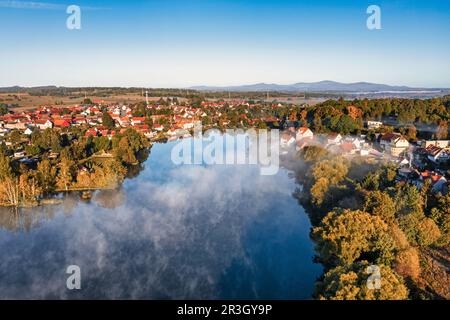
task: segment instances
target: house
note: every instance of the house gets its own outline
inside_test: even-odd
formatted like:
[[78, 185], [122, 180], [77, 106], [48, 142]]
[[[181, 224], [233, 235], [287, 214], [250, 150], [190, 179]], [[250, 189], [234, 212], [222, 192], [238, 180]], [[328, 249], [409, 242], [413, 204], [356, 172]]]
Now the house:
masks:
[[86, 118], [84, 116], [80, 115], [79, 115], [75, 117], [73, 124], [76, 125], [82, 125], [87, 123]]
[[388, 133], [380, 136], [380, 144], [381, 148], [387, 152], [387, 153], [393, 157], [398, 157], [409, 148], [409, 141], [400, 134], [396, 133]]
[[339, 145], [339, 146], [342, 152], [345, 153], [350, 154], [354, 154], [356, 151], [357, 150], [355, 146], [352, 142], [345, 142]]
[[9, 122], [4, 125], [4, 128], [12, 130], [14, 129], [19, 130], [25, 130], [26, 128], [26, 127], [25, 123], [21, 122]]
[[425, 140], [424, 143], [423, 147], [426, 148], [427, 148], [431, 145], [433, 145], [437, 147], [446, 149], [450, 149], [450, 140]]
[[327, 143], [328, 145], [335, 144], [340, 144], [340, 143], [342, 140], [342, 136], [338, 133], [332, 133], [327, 136]]
[[19, 151], [15, 152], [13, 156], [15, 157], [13, 158], [21, 158], [25, 157], [25, 151]]
[[130, 124], [129, 118], [127, 117], [122, 117], [118, 119], [118, 123], [119, 121], [120, 126], [124, 127], [128, 127]]
[[30, 128], [27, 128], [24, 132], [25, 135], [31, 135], [33, 132], [34, 131]]
[[159, 124], [154, 124], [153, 127], [156, 131], [162, 131], [164, 129], [163, 125]]
[[410, 160], [409, 160], [405, 157], [401, 157], [403, 158], [399, 158], [396, 163], [400, 166], [402, 167], [407, 166], [411, 165], [410, 164]]
[[157, 122], [166, 118], [166, 116], [164, 115], [152, 115], [150, 116], [153, 122], [153, 123], [157, 123]]
[[145, 121], [145, 117], [132, 117], [131, 120], [131, 125], [136, 125], [143, 124]]
[[71, 124], [69, 120], [63, 119], [55, 119], [54, 122], [54, 126], [56, 127], [63, 128], [67, 128], [71, 126]]
[[311, 138], [303, 138], [305, 139], [298, 140], [296, 143], [296, 151], [300, 151], [301, 150], [312, 143], [313, 141], [313, 139]]
[[98, 130], [95, 128], [91, 128], [87, 130], [85, 134], [85, 137], [94, 136], [92, 137], [97, 137], [98, 135]]
[[148, 131], [144, 133], [144, 136], [149, 139], [151, 139], [155, 137], [157, 133], [153, 131], [154, 132], [150, 131]]
[[43, 130], [54, 127], [53, 126], [53, 124], [50, 120], [46, 119], [37, 119], [33, 121], [33, 126], [37, 127], [42, 130]]
[[420, 173], [420, 181], [421, 181], [420, 185], [422, 185], [424, 180], [430, 179], [432, 184], [432, 188], [434, 192], [443, 192], [446, 187], [448, 183], [447, 179], [443, 176], [435, 172], [431, 172], [427, 170], [425, 171]]
[[182, 128], [188, 130], [194, 128], [194, 122], [190, 121], [185, 121], [183, 122], [182, 123]]
[[359, 155], [362, 156], [368, 156], [370, 152], [369, 151], [368, 149], [363, 149], [365, 148], [359, 150]]
[[294, 137], [290, 134], [288, 132], [284, 132], [281, 136], [280, 142], [280, 146], [283, 148], [287, 148], [293, 145], [296, 141]]
[[341, 141], [341, 144], [349, 143], [353, 145], [353, 149], [356, 151], [360, 150], [363, 146], [365, 147], [369, 147], [363, 138], [355, 137], [347, 137]]
[[427, 158], [431, 161], [435, 163], [445, 162], [449, 160], [450, 160], [450, 152], [443, 148], [441, 148], [432, 144], [431, 144], [426, 148], [427, 154]]
[[369, 130], [373, 129], [377, 129], [381, 127], [382, 127], [383, 123], [384, 122], [376, 121], [367, 121], [367, 127]]
[[301, 127], [296, 130], [296, 140], [299, 141], [306, 138], [311, 139], [314, 137], [313, 133], [309, 128], [303, 127]]

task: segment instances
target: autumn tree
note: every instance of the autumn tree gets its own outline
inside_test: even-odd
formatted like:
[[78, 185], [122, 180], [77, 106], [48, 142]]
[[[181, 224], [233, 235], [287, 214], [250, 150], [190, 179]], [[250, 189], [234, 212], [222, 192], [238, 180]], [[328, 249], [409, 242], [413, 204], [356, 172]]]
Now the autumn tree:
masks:
[[317, 205], [321, 205], [326, 199], [327, 194], [330, 187], [337, 186], [346, 176], [348, 172], [348, 165], [342, 157], [334, 157], [336, 158], [323, 160], [314, 165], [312, 169], [312, 173], [314, 180], [314, 184], [311, 189], [310, 193], [311, 193], [313, 203]]
[[[313, 229], [313, 236], [317, 243], [317, 250], [323, 260], [336, 264], [344, 263], [345, 264], [350, 264], [360, 257], [362, 253], [373, 250], [377, 242], [382, 236], [386, 236], [388, 226], [381, 218], [359, 210], [355, 211], [338, 209], [329, 213], [322, 221], [320, 225]], [[391, 244], [393, 242], [391, 237]]]
[[65, 157], [62, 157], [60, 162], [59, 165], [59, 171], [56, 180], [56, 185], [59, 189], [68, 191], [70, 187], [74, 180], [75, 170], [75, 163], [71, 160]]
[[324, 148], [320, 146], [312, 145], [308, 146], [305, 146], [301, 152], [301, 154], [302, 158], [306, 161], [317, 161], [327, 156], [328, 155], [328, 151]]
[[443, 121], [440, 121], [435, 135], [437, 139], [441, 139], [443, 140], [447, 139], [448, 135], [448, 121], [447, 121], [441, 120]]
[[388, 266], [382, 265], [377, 266], [379, 269], [379, 286], [377, 286], [377, 280], [371, 281], [370, 277], [374, 272], [374, 268], [370, 266], [367, 261], [363, 261], [344, 266], [339, 266], [331, 270], [326, 273], [323, 280], [318, 285], [318, 298], [324, 300], [403, 300], [408, 299], [409, 292], [402, 278]]
[[7, 177], [0, 181], [0, 200], [2, 204], [5, 204], [11, 206], [18, 206], [20, 202], [20, 193], [18, 179], [15, 177], [11, 176], [7, 176]]
[[410, 246], [409, 248], [402, 250], [397, 253], [394, 265], [394, 268], [397, 273], [405, 278], [408, 277], [416, 281], [420, 275], [421, 270], [420, 263], [419, 254], [416, 248]]
[[385, 192], [377, 191], [369, 192], [366, 196], [364, 205], [363, 209], [367, 212], [380, 217], [386, 222], [393, 222], [395, 219], [396, 207], [395, 203], [389, 195]]
[[19, 198], [21, 203], [28, 204], [35, 204], [38, 199], [42, 193], [42, 189], [39, 185], [38, 180], [36, 176], [33, 172], [27, 172], [20, 175], [18, 182], [19, 190]]
[[416, 139], [417, 131], [416, 127], [412, 124], [407, 127], [406, 136], [406, 138], [409, 140], [414, 140]]
[[438, 227], [434, 221], [429, 218], [425, 218], [420, 221], [420, 222], [417, 227], [417, 240], [418, 244], [424, 246], [428, 246], [433, 244], [441, 237], [441, 233]]

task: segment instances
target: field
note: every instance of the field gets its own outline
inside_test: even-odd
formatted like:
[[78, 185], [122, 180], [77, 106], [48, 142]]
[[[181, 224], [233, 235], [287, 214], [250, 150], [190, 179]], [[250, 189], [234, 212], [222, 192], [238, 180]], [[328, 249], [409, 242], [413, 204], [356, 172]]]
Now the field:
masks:
[[[100, 102], [103, 104], [113, 104], [118, 103], [127, 105], [145, 101], [145, 97], [142, 92], [137, 92], [129, 89], [130, 92], [110, 93], [105, 90], [98, 90], [92, 89], [88, 92], [80, 91], [72, 91], [66, 95], [44, 94], [31, 94], [28, 92], [6, 92], [0, 93], [0, 104], [6, 104], [12, 107], [10, 109], [16, 112], [19, 112], [45, 106], [52, 106], [67, 107], [81, 104], [85, 97], [90, 99], [95, 102]], [[255, 98], [255, 100], [263, 100], [266, 102], [278, 101], [276, 102], [290, 103], [299, 105], [305, 103], [312, 105], [322, 102], [326, 98], [312, 97], [301, 97], [293, 96], [273, 95], [268, 98], [264, 97]], [[221, 98], [226, 101], [244, 99], [249, 99], [250, 97], [244, 93], [233, 93], [232, 99], [224, 98], [219, 94], [209, 93], [206, 98], [209, 100], [216, 100]], [[150, 93], [149, 97], [149, 101], [156, 101], [163, 97], [172, 96], [166, 92], [163, 94], [155, 94]], [[174, 94], [173, 96], [177, 97], [179, 101], [185, 101], [188, 99], [180, 96], [184, 94]], [[177, 93], [181, 93], [181, 91], [176, 90]]]
[[[67, 107], [82, 103], [85, 96], [84, 94], [75, 95], [62, 97], [45, 95], [46, 96], [37, 96], [26, 93], [2, 93], [0, 96], [0, 104], [3, 103], [10, 105], [19, 105], [16, 107], [11, 108], [13, 111], [18, 112], [31, 109], [42, 106], [54, 106]], [[119, 103], [130, 104], [145, 101], [145, 98], [138, 94], [120, 94], [122, 95], [98, 96], [87, 95], [92, 101], [106, 103], [104, 104], [113, 103]], [[156, 97], [149, 97], [149, 101], [158, 100]]]

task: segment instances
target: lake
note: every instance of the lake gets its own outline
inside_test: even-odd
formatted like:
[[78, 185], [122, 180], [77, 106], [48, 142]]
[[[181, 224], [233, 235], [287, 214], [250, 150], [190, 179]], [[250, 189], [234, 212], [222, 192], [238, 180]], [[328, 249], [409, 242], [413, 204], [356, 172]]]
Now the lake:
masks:
[[[257, 165], [173, 165], [170, 156], [174, 141], [166, 144], [155, 144], [148, 159], [142, 164], [144, 168], [136, 177], [126, 180], [118, 191], [96, 191], [90, 201], [82, 201], [77, 193], [65, 196], [61, 204], [15, 210], [8, 208], [0, 208], [0, 298], [39, 299], [119, 298], [126, 299], [311, 299], [316, 279], [322, 272], [322, 266], [313, 262], [314, 248], [309, 236], [311, 225], [307, 215], [292, 194], [298, 186], [285, 168], [272, 176], [262, 176]], [[71, 265], [78, 265], [81, 271], [81, 290], [66, 289], [67, 269]]]

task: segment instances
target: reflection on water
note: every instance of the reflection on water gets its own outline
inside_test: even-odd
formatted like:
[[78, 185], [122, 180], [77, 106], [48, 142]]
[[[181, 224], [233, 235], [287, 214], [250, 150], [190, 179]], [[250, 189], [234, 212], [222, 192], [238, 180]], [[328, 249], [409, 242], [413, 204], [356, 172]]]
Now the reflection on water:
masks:
[[[309, 237], [310, 224], [303, 210], [292, 196], [296, 184], [283, 169], [275, 176], [260, 176], [257, 166], [174, 166], [170, 160], [171, 144], [153, 146], [152, 152], [138, 176], [125, 182], [119, 191], [96, 191], [91, 201], [85, 202], [75, 195], [67, 195], [61, 204], [15, 211], [6, 208], [0, 209], [0, 298], [139, 298], [158, 299], [243, 298], [310, 299], [316, 277], [321, 274], [321, 266], [312, 262], [313, 247]], [[81, 291], [66, 290], [66, 268], [70, 265], [80, 265], [82, 276]]]

